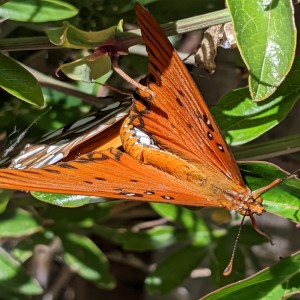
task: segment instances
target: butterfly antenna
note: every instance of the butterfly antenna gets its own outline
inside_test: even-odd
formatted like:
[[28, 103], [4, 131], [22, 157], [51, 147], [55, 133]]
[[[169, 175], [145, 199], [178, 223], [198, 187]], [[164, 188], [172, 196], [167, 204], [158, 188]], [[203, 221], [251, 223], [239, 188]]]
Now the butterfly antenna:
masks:
[[231, 274], [233, 268], [233, 264], [237, 248], [238, 241], [240, 237], [242, 229], [246, 215], [244, 215], [241, 221], [241, 223], [239, 227], [238, 233], [235, 241], [234, 244], [230, 260], [228, 264], [224, 270], [223, 273], [224, 276], [227, 276]]
[[257, 190], [252, 193], [254, 197], [253, 196], [254, 200], [258, 198], [263, 194], [275, 186], [286, 180], [294, 177], [295, 178], [299, 179], [300, 173], [300, 168], [292, 173], [282, 178], [278, 178], [276, 179], [272, 182], [266, 186], [261, 188]]

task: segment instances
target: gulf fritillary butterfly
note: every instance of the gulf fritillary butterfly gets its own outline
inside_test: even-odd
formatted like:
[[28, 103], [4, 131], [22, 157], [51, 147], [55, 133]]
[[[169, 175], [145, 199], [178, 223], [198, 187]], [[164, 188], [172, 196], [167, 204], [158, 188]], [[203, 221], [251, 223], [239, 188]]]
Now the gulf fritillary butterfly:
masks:
[[[7, 169], [0, 170], [0, 188], [59, 193], [98, 196], [110, 198], [169, 203], [188, 206], [222, 206], [229, 210], [235, 210], [241, 214], [253, 218], [253, 214], [261, 214], [264, 210], [260, 194], [280, 182], [279, 178], [266, 187], [253, 192], [247, 187], [242, 178], [236, 162], [221, 134], [202, 97], [184, 65], [154, 17], [142, 5], [136, 4], [136, 14], [149, 57], [149, 75], [141, 82], [148, 87], [144, 91], [137, 88], [129, 115], [123, 123], [120, 133], [124, 151], [113, 148], [87, 153], [72, 161], [64, 162], [42, 168], [21, 170]], [[40, 162], [30, 167], [43, 166]], [[15, 162], [17, 167], [21, 160]]]

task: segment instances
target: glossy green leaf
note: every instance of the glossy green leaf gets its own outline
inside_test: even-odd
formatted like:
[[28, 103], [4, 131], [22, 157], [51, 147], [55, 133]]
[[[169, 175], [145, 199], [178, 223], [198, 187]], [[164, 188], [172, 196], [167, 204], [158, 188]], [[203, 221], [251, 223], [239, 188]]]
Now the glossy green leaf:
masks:
[[111, 41], [111, 45], [115, 45], [116, 42], [113, 42], [114, 37], [115, 39], [116, 34], [123, 31], [122, 26], [124, 21], [120, 20], [118, 24], [109, 28], [99, 31], [93, 31], [95, 32], [81, 30], [72, 25], [67, 22], [64, 22], [64, 25], [61, 27], [48, 30], [47, 34], [50, 40], [53, 44], [58, 45], [65, 48], [80, 49], [93, 49], [99, 46], [100, 44], [110, 40]]
[[30, 278], [22, 268], [18, 261], [17, 261], [5, 251], [0, 247], [0, 290], [2, 285], [4, 285], [6, 289], [16, 293], [33, 296], [34, 295], [40, 295], [43, 291], [36, 280]]
[[93, 32], [82, 31], [74, 26], [67, 23], [62, 27], [48, 31], [48, 36], [51, 42], [57, 45], [68, 48], [79, 49], [93, 49], [97, 47], [102, 43], [102, 49], [99, 48], [92, 54], [72, 62], [61, 65], [58, 70], [60, 70], [71, 79], [82, 81], [89, 83], [107, 74], [111, 69], [111, 59], [107, 52], [108, 51], [115, 51], [116, 53], [120, 51], [123, 53], [129, 51], [115, 40], [115, 35], [122, 31], [122, 20], [117, 25], [101, 31]]
[[296, 43], [296, 31], [294, 21], [293, 8], [293, 4], [291, 0], [270, 1], [260, 0], [253, 1], [245, 0], [226, 0], [232, 18], [238, 47], [250, 74], [249, 79], [249, 86], [252, 98], [257, 101], [265, 99], [275, 92], [276, 88], [280, 85], [289, 71], [292, 65], [295, 53]]
[[106, 258], [99, 248], [88, 238], [84, 236], [75, 233], [63, 232], [57, 232], [62, 242], [64, 250], [64, 258], [66, 262], [70, 267], [73, 270], [80, 276], [94, 283], [98, 286], [102, 288], [111, 289], [115, 287], [115, 283], [113, 279], [108, 270], [109, 266], [108, 262]]
[[264, 270], [246, 279], [233, 284], [218, 290], [202, 298], [204, 300], [225, 300], [230, 299], [235, 300], [239, 299], [248, 300], [258, 300], [285, 299], [290, 294], [300, 291], [300, 253], [298, 252], [290, 257], [288, 257], [283, 259], [272, 267], [264, 269]]
[[[266, 211], [276, 214], [289, 219], [295, 222], [300, 222], [300, 180], [293, 178], [285, 180], [262, 195], [263, 201]], [[240, 166], [244, 179], [251, 189], [253, 191], [262, 187], [266, 186], [278, 178], [285, 178], [287, 174], [274, 165], [266, 163], [242, 163]]]
[[34, 105], [40, 106], [40, 107], [44, 105], [44, 100], [40, 85], [33, 75], [24, 68], [14, 60], [0, 53], [0, 66], [1, 64], [0, 73], [0, 86], [9, 93], [18, 98], [24, 101]]
[[104, 54], [94, 59], [91, 59], [91, 56], [88, 56], [70, 63], [64, 64], [60, 66], [59, 70], [60, 70], [71, 79], [83, 81], [89, 83], [95, 80], [108, 73], [111, 69], [111, 60], [108, 54]]
[[207, 253], [207, 249], [195, 246], [187, 246], [172, 253], [158, 265], [156, 269], [152, 274], [147, 277], [145, 281], [147, 290], [151, 293], [159, 292], [161, 294], [165, 294], [169, 292], [178, 286], [199, 264], [203, 259]]
[[0, 237], [21, 237], [25, 236], [30, 235], [39, 231], [41, 231], [41, 227], [36, 220], [31, 214], [26, 211], [19, 209], [12, 211], [9, 210], [2, 214], [0, 220]]
[[100, 197], [85, 196], [77, 195], [70, 195], [60, 194], [50, 193], [36, 192], [32, 192], [32, 194], [36, 199], [59, 206], [66, 207], [77, 207], [93, 203], [98, 203], [110, 201], [109, 199]]
[[290, 72], [284, 81], [273, 95], [267, 100], [259, 103], [252, 101], [247, 88], [238, 89], [224, 95], [218, 103], [212, 110], [212, 112], [222, 130], [224, 136], [230, 145], [240, 145], [250, 141], [258, 137], [278, 124], [286, 117], [300, 96], [300, 87], [299, 83], [300, 79], [300, 57], [297, 57]]
[[11, 20], [23, 22], [46, 22], [63, 20], [74, 16], [78, 14], [78, 9], [69, 3], [57, 0], [25, 0], [27, 1], [19, 0], [10, 0], [10, 1], [1, 6], [0, 7], [0, 16], [5, 19], [7, 18]]

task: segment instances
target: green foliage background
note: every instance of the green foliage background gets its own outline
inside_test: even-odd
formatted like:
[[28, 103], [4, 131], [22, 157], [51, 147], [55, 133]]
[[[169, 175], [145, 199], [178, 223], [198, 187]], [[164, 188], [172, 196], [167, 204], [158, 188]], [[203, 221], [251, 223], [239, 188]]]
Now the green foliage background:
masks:
[[[275, 299], [291, 297], [299, 291], [299, 265], [300, 253], [296, 253], [243, 281], [246, 276], [261, 270], [252, 247], [267, 243], [249, 224], [245, 225], [239, 242], [232, 275], [225, 278], [221, 275], [228, 261], [237, 232], [240, 217], [235, 215], [231, 218], [228, 212], [221, 209], [207, 209], [198, 211], [170, 205], [129, 203], [125, 201], [114, 201], [98, 198], [3, 191], [0, 195], [0, 271], [1, 299], [26, 299], [49, 292], [54, 280], [65, 271], [68, 275], [65, 287], [58, 290], [58, 299], [68, 299], [64, 293], [68, 286], [76, 291], [74, 277], [82, 279], [80, 287], [87, 281], [98, 288], [99, 298], [105, 289], [112, 299], [117, 298], [113, 291], [119, 290], [123, 299], [136, 299], [126, 293], [117, 282], [124, 279], [116, 275], [123, 265], [130, 265], [132, 274], [136, 272], [141, 276], [134, 283], [144, 282], [139, 290], [155, 295], [152, 299], [165, 299], [197, 269], [210, 270], [210, 291], [223, 288], [205, 297], [201, 291], [196, 295], [191, 295], [191, 299], [202, 297], [210, 299]], [[135, 1], [85, 1], [27, 0], [11, 0], [0, 7], [0, 16], [10, 19], [4, 23], [0, 49], [4, 52], [0, 56], [0, 83], [2, 87], [0, 107], [0, 132], [8, 139], [2, 138], [3, 151], [28, 127], [25, 137], [15, 149], [17, 153], [23, 144], [37, 140], [44, 134], [79, 119], [92, 109], [91, 103], [97, 102], [98, 85], [75, 82], [62, 75], [57, 79], [54, 75], [56, 69], [63, 63], [73, 61], [89, 54], [86, 50], [62, 49], [50, 44], [45, 34], [46, 30], [59, 26], [66, 20], [76, 27], [86, 31], [99, 31], [115, 25], [123, 18], [127, 25], [135, 22], [133, 7]], [[236, 154], [243, 153], [240, 158], [249, 158], [248, 143], [269, 131], [284, 120], [296, 104], [299, 97], [299, 78], [300, 62], [298, 56], [294, 61], [295, 35], [291, 1], [279, 1], [281, 14], [273, 7], [271, 18], [280, 25], [290, 23], [290, 31], [276, 31], [280, 49], [283, 59], [276, 70], [271, 66], [266, 74], [259, 78], [260, 82], [270, 77], [272, 71], [279, 76], [272, 84], [275, 88], [261, 92], [257, 98], [267, 100], [256, 103], [250, 97], [257, 97], [257, 82], [250, 81], [250, 85], [255, 86], [255, 93], [247, 87], [229, 91], [220, 100], [212, 111], [226, 139]], [[224, 1], [185, 1], [139, 1], [148, 7], [161, 24], [224, 9]], [[292, 221], [299, 222], [300, 185], [298, 180], [290, 179], [263, 195], [267, 211]], [[258, 33], [259, 39], [252, 40], [254, 28], [241, 25], [241, 8], [231, 1], [226, 1], [233, 17], [238, 16], [235, 24], [237, 35], [242, 28], [246, 36], [238, 42], [242, 55], [251, 75], [251, 68], [257, 68], [269, 54], [256, 49], [255, 62], [251, 61], [251, 47], [260, 46], [273, 35], [272, 29]], [[256, 163], [242, 163], [241, 168], [247, 183], [253, 190], [265, 185], [277, 178], [285, 177], [285, 173], [274, 166]], [[147, 73], [147, 58], [139, 55], [130, 55], [121, 59], [120, 64], [133, 77]], [[47, 250], [51, 259], [46, 272], [55, 276], [45, 283], [39, 282], [40, 277], [28, 270], [35, 267], [35, 260], [41, 247]], [[300, 135], [285, 138], [285, 146], [275, 141], [265, 154], [280, 153], [291, 147], [291, 141], [296, 141], [291, 148], [300, 147]], [[109, 73], [98, 79], [120, 89], [129, 88], [119, 77]], [[37, 71], [33, 78], [19, 63], [27, 65]], [[256, 149], [256, 155], [263, 153], [263, 145]], [[191, 281], [197, 286], [202, 279], [198, 278]], [[248, 16], [255, 11], [255, 7], [249, 7]], [[299, 163], [299, 155], [294, 155], [295, 165]], [[246, 66], [238, 61], [236, 66], [240, 68]], [[158, 262], [153, 258], [154, 254], [159, 255]], [[50, 107], [49, 111], [41, 116], [45, 109]], [[149, 267], [155, 262], [157, 266], [153, 269]], [[250, 52], [244, 53], [245, 45]], [[260, 19], [263, 24], [263, 12]]]

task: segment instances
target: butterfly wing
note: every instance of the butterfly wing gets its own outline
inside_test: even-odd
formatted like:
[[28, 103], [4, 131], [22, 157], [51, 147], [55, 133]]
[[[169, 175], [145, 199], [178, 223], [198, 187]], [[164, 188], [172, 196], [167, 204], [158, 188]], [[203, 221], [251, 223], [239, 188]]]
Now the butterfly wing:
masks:
[[97, 196], [118, 199], [124, 199], [144, 201], [151, 201], [185, 205], [187, 204], [195, 206], [200, 205], [219, 206], [218, 202], [212, 197], [211, 199], [203, 198], [200, 194], [197, 186], [189, 183], [184, 182], [169, 174], [159, 170], [151, 166], [144, 165], [135, 160], [127, 154], [114, 148], [111, 148], [106, 150], [87, 154], [82, 156], [75, 160], [70, 162], [60, 163], [40, 169], [28, 169], [20, 170], [4, 169], [0, 170], [0, 188], [71, 194]]
[[145, 8], [136, 3], [137, 20], [140, 26], [149, 57], [149, 73], [148, 86], [156, 95], [152, 98], [148, 97], [145, 105], [145, 96], [141, 93], [137, 97], [133, 111], [132, 116], [134, 120], [134, 124], [147, 132], [156, 140], [161, 147], [166, 149], [189, 161], [193, 162], [201, 168], [208, 168], [213, 172], [219, 172], [238, 184], [243, 184], [241, 176], [235, 160], [222, 136], [218, 127], [207, 107], [201, 95], [192, 79], [178, 55], [166, 37], [163, 31], [155, 19]]
[[46, 135], [40, 140], [38, 144], [27, 145], [23, 151], [13, 159], [9, 167], [13, 169], [40, 168], [56, 163], [66, 157], [76, 149], [76, 156], [95, 149], [95, 141], [93, 141], [93, 148], [91, 142], [88, 149], [86, 146], [84, 150], [81, 146], [97, 136], [101, 135], [102, 140], [97, 139], [97, 148], [101, 145], [105, 145], [105, 139], [101, 133], [103, 133], [115, 123], [123, 119], [127, 115], [132, 103], [131, 99], [124, 99], [124, 100], [116, 101], [104, 107], [76, 122], [68, 125]]

